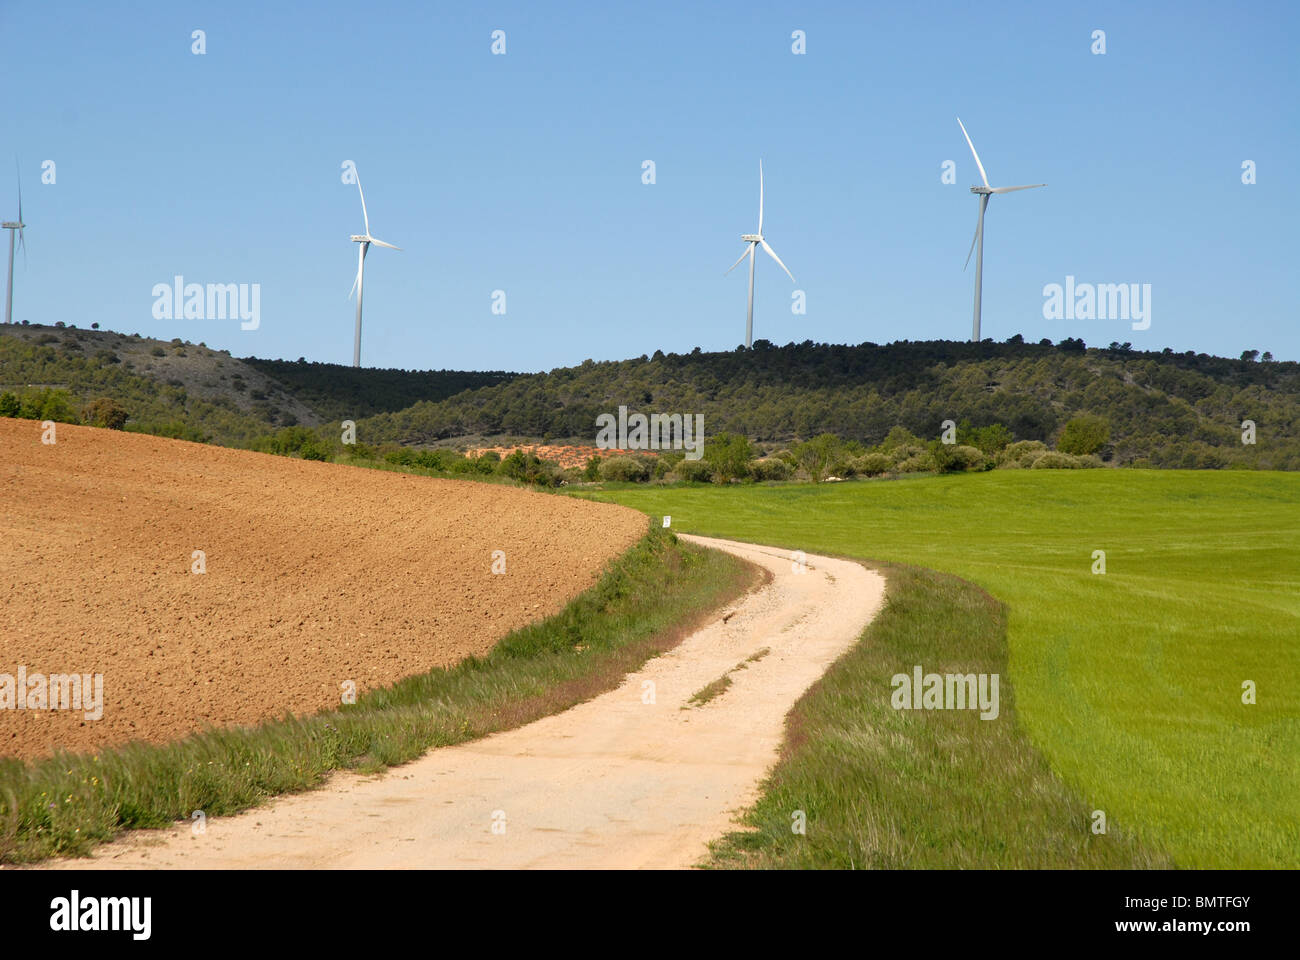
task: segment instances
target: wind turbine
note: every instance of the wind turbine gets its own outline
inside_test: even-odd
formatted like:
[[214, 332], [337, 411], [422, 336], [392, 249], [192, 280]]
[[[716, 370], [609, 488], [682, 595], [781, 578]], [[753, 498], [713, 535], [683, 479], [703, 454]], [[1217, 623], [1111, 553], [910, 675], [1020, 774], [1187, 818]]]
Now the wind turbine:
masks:
[[971, 140], [959, 117], [958, 122], [975, 159], [983, 183], [983, 187], [970, 187], [971, 192], [980, 196], [980, 205], [976, 231], [963, 270], [969, 265], [971, 254], [978, 244], [977, 266], [975, 284], [973, 326], [972, 342], [980, 342], [981, 324], [982, 269], [983, 253], [983, 229], [985, 213], [991, 195], [1007, 193], [1027, 189], [1046, 186], [1042, 184], [1015, 186], [994, 188], [990, 187], [985, 171]]
[[21, 174], [16, 162], [16, 171], [18, 178], [18, 217], [16, 221], [6, 221], [0, 224], [0, 229], [6, 229], [10, 231], [8, 276], [7, 285], [5, 315], [5, 324], [12, 323], [12, 298], [14, 263], [15, 237], [15, 231], [26, 262], [25, 240], [23, 232], [25, 225], [22, 218], [21, 185]]
[[352, 241], [360, 244], [359, 251], [358, 270], [351, 293], [355, 291], [357, 295], [357, 302], [354, 345], [353, 368], [359, 367], [360, 364], [364, 263], [369, 247], [372, 243], [384, 247], [400, 251], [401, 248], [375, 238], [370, 234], [366, 207], [359, 177], [354, 170], [361, 199], [365, 229], [365, 234], [350, 236]]
[[760, 158], [759, 164], [760, 172], [760, 199], [757, 233], [742, 235], [741, 239], [749, 245], [740, 258], [726, 271], [727, 275], [747, 257], [749, 257], [749, 285], [746, 336], [745, 348], [750, 349], [752, 342], [754, 281], [756, 250], [760, 246], [774, 259], [794, 282], [792, 274], [764, 238], [762, 233], [763, 217], [763, 182], [762, 163]]

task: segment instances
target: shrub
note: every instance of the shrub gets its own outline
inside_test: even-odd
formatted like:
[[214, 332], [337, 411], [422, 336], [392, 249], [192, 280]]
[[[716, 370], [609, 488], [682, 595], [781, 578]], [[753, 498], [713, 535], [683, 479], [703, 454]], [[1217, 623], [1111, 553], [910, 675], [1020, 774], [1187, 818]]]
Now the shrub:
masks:
[[854, 473], [870, 477], [882, 475], [891, 469], [893, 462], [887, 454], [879, 452], [871, 452], [857, 458], [853, 462]]
[[14, 418], [19, 416], [21, 409], [21, 403], [18, 397], [14, 394], [10, 392], [0, 393], [0, 416]]
[[1032, 465], [1032, 469], [1072, 469], [1080, 467], [1080, 463], [1074, 456], [1064, 453], [1050, 451], [1035, 459]]
[[[904, 427], [900, 426], [894, 426], [877, 448], [881, 452], [891, 453], [901, 447], [922, 447], [921, 440]], [[901, 458], [895, 457], [895, 463]]]
[[160, 346], [156, 346], [150, 349], [150, 354], [155, 357], [162, 357], [166, 355], [166, 351]]
[[794, 470], [790, 464], [781, 459], [772, 457], [755, 460], [750, 465], [750, 473], [753, 479], [758, 482], [781, 481], [788, 480], [793, 476]]
[[298, 449], [303, 460], [328, 461], [332, 459], [332, 452], [327, 444], [323, 440], [314, 439], [304, 444]]
[[1027, 468], [1032, 466], [1034, 460], [1048, 452], [1045, 444], [1036, 440], [1027, 440], [1025, 441], [1018, 441], [1008, 445], [1000, 454], [998, 458], [999, 466], [1008, 466], [1013, 464], [1017, 467]]
[[985, 458], [980, 450], [972, 446], [956, 444], [944, 444], [940, 441], [931, 441], [930, 452], [937, 469], [943, 472], [957, 472], [978, 470], [984, 468]]
[[100, 397], [88, 403], [83, 412], [85, 422], [93, 426], [117, 430], [124, 429], [129, 413], [115, 399], [108, 397]]
[[75, 424], [79, 422], [75, 414], [71, 397], [67, 391], [50, 388], [46, 388], [26, 394], [22, 397], [19, 415], [23, 419], [46, 420]]
[[1067, 422], [1057, 441], [1057, 450], [1067, 454], [1081, 455], [1094, 454], [1101, 450], [1110, 439], [1110, 425], [1106, 418], [1094, 415], [1081, 415]]
[[582, 475], [583, 479], [589, 482], [599, 481], [600, 477], [600, 467], [603, 460], [598, 456], [593, 456], [587, 461]]
[[824, 479], [832, 465], [842, 456], [842, 442], [835, 434], [823, 433], [804, 443], [800, 444], [793, 450], [797, 463], [815, 483]]
[[928, 451], [922, 451], [896, 464], [895, 469], [901, 473], [911, 473], [935, 471], [937, 467], [934, 459]]
[[600, 476], [603, 481], [643, 482], [649, 478], [649, 469], [645, 463], [629, 456], [613, 456], [603, 461], [600, 465]]
[[703, 458], [711, 466], [714, 478], [717, 482], [726, 483], [733, 479], [743, 479], [749, 475], [749, 462], [754, 454], [749, 439], [743, 435], [723, 432], [706, 441]]
[[926, 458], [933, 462], [927, 446], [918, 441], [898, 445], [891, 448], [886, 452], [894, 464], [896, 469], [900, 468], [902, 463], [919, 458]]
[[964, 420], [957, 430], [957, 443], [972, 446], [989, 456], [996, 454], [1013, 441], [1014, 437], [1010, 430], [999, 422], [973, 429]]
[[712, 481], [712, 469], [706, 461], [684, 459], [677, 466], [674, 472], [679, 480], [687, 482], [706, 483]]

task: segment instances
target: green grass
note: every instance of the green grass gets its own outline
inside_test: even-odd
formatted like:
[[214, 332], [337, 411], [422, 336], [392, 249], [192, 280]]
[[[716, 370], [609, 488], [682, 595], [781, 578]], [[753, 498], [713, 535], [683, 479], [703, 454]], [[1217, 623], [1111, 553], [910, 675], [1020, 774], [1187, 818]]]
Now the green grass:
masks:
[[690, 706], [703, 706], [723, 693], [731, 686], [733, 682], [728, 674], [724, 674], [694, 693], [687, 702], [687, 706], [681, 709], [685, 709]]
[[671, 647], [720, 606], [736, 598], [756, 582], [760, 572], [733, 557], [681, 543], [670, 533], [654, 528], [636, 547], [611, 563], [596, 585], [552, 617], [509, 634], [485, 656], [411, 677], [359, 697], [356, 704], [302, 718], [290, 717], [258, 726], [209, 730], [166, 745], [133, 744], [93, 754], [64, 754], [30, 764], [13, 759], [0, 760], [0, 862], [27, 862], [58, 854], [79, 855], [126, 828], [161, 827], [200, 810], [211, 816], [233, 813], [280, 794], [313, 788], [333, 770], [375, 771], [416, 758], [430, 747], [449, 745], [520, 725], [566, 708], [612, 688], [647, 659]]
[[[672, 518], [674, 529], [811, 551], [915, 565], [954, 574], [987, 590], [1007, 608], [1004, 701], [1014, 698], [1014, 712], [975, 727], [969, 743], [953, 741], [952, 754], [993, 748], [991, 728], [1013, 726], [1041, 755], [1075, 801], [1059, 829], [1061, 850], [1081, 831], [1077, 810], [1104, 810], [1112, 842], [1133, 840], [1144, 857], [1166, 854], [1183, 867], [1300, 867], [1300, 476], [1276, 473], [1094, 470], [1013, 472], [809, 486], [621, 490], [593, 495]], [[1049, 802], [1024, 787], [992, 793], [1002, 805], [994, 817], [977, 816], [979, 794], [968, 794], [973, 849], [982, 850], [982, 866], [1001, 866], [999, 847], [1024, 816], [1017, 806]], [[878, 733], [841, 745], [846, 755], [907, 770], [916, 761], [906, 742]], [[899, 832], [924, 845], [926, 836], [943, 836], [942, 824], [923, 836], [905, 826], [914, 813], [905, 794], [880, 797]], [[923, 631], [901, 657], [931, 670]], [[837, 823], [867, 822], [865, 800]], [[1258, 703], [1242, 704], [1242, 682], [1257, 683]], [[917, 722], [946, 723], [944, 711], [916, 712]], [[1106, 551], [1106, 574], [1092, 574], [1094, 550]], [[856, 692], [864, 700], [888, 692], [873, 673], [877, 685]], [[823, 799], [853, 800], [829, 782]], [[979, 662], [973, 640], [969, 662]]]
[[[1015, 698], [1000, 688], [998, 720], [985, 720], [972, 711], [900, 711], [890, 707], [890, 678], [922, 662], [927, 671], [1006, 674], [1005, 609], [980, 589], [954, 576], [911, 567], [887, 566], [887, 604], [863, 637], [798, 703], [790, 715], [784, 754], [757, 804], [744, 817], [750, 831], [734, 833], [713, 845], [709, 866], [764, 868], [945, 868], [949, 867], [1058, 868], [1134, 868], [1167, 866], [1169, 861], [1112, 824], [1105, 837], [1090, 833], [1089, 809], [1056, 778], [1016, 724]], [[806, 816], [805, 833], [792, 831], [796, 810]]]

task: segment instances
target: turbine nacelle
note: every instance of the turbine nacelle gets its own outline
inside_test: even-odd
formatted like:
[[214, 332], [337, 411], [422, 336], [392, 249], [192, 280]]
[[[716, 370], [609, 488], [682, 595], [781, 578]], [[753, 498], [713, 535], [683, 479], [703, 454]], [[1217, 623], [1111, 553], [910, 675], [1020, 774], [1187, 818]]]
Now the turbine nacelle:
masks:
[[994, 193], [994, 189], [986, 186], [973, 186], [969, 188], [971, 193], [979, 195], [990, 195]]
[[740, 236], [743, 242], [760, 243], [763, 241], [763, 236], [760, 234], [745, 234]]

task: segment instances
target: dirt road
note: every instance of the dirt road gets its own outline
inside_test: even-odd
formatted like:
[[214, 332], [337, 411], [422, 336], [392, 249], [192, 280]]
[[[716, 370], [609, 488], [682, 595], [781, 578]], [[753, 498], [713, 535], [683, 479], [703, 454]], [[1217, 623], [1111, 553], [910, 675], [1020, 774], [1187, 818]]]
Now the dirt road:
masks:
[[[101, 847], [93, 858], [51, 864], [64, 867], [155, 868], [689, 867], [706, 855], [706, 843], [733, 828], [733, 812], [754, 800], [760, 780], [776, 759], [786, 713], [802, 693], [854, 642], [882, 604], [884, 579], [854, 562], [809, 556], [805, 572], [797, 572], [788, 551], [690, 536], [691, 541], [728, 550], [769, 568], [775, 577], [612, 691], [560, 714], [474, 742], [435, 751], [378, 779], [339, 775], [319, 791], [285, 798], [240, 816], [210, 820], [198, 837], [187, 822]], [[706, 703], [690, 705], [692, 696], [726, 674], [732, 684]]]

